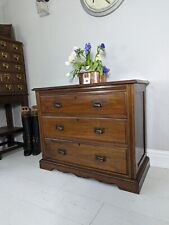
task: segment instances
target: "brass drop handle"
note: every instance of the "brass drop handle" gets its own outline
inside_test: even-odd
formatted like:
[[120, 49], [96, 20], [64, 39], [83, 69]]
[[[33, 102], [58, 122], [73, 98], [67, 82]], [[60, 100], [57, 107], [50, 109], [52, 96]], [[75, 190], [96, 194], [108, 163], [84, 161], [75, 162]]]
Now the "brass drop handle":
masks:
[[7, 46], [6, 42], [2, 41], [0, 41], [0, 45], [3, 47], [6, 47]]
[[19, 56], [17, 55], [15, 55], [14, 58], [16, 61], [19, 61]]
[[13, 45], [13, 49], [18, 50], [18, 46], [14, 44]]
[[2, 66], [6, 69], [10, 68], [9, 67], [9, 64], [3, 63]]
[[105, 162], [106, 161], [106, 157], [105, 156], [97, 155], [96, 154], [95, 159], [100, 162]]
[[66, 155], [67, 153], [65, 149], [58, 149], [58, 154], [62, 155]]
[[11, 85], [6, 85], [6, 87], [5, 85], [6, 89], [11, 90]]
[[64, 129], [64, 125], [57, 125], [56, 128], [58, 131], [63, 131]]
[[96, 101], [95, 100], [92, 104], [93, 107], [96, 108], [101, 108], [103, 106], [102, 102]]
[[18, 75], [16, 76], [18, 80], [21, 80], [22, 78], [22, 76], [20, 75]]
[[21, 90], [23, 89], [21, 85], [17, 85], [18, 89]]
[[5, 79], [9, 80], [10, 79], [10, 75], [6, 74], [4, 74]]
[[105, 128], [94, 128], [94, 132], [97, 134], [103, 134], [105, 132]]
[[62, 106], [63, 105], [59, 102], [55, 102], [54, 105], [55, 108], [61, 108]]
[[1, 54], [3, 58], [7, 58], [8, 57], [7, 53], [3, 52]]
[[20, 71], [21, 69], [22, 68], [18, 65], [15, 65], [15, 68]]

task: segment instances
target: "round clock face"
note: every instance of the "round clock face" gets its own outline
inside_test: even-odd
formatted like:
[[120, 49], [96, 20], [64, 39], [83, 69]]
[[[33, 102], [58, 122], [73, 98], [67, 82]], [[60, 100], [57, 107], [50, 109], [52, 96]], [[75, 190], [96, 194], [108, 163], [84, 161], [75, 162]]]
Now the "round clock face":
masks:
[[94, 16], [104, 16], [111, 13], [112, 12], [119, 7], [124, 0], [81, 0], [81, 3], [84, 9], [90, 14]]

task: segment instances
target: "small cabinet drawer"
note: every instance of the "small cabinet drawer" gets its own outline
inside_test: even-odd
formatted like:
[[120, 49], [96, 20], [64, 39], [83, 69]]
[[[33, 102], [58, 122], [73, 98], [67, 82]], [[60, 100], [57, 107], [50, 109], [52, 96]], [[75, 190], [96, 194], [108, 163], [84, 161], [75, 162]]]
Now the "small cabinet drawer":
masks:
[[12, 64], [12, 69], [14, 72], [23, 73], [24, 71], [24, 66], [19, 64]]
[[42, 119], [43, 128], [44, 136], [47, 137], [70, 139], [72, 138], [77, 139], [82, 139], [96, 141], [100, 141], [105, 142], [103, 141], [114, 143], [127, 144], [127, 125], [126, 120], [115, 119], [99, 118], [101, 119], [87, 118], [82, 118], [55, 117], [51, 117], [43, 116]]
[[0, 73], [0, 83], [7, 84], [13, 82], [12, 75], [9, 73]]
[[108, 173], [113, 172], [123, 174], [127, 174], [127, 151], [125, 148], [121, 148], [106, 146], [107, 147], [100, 145], [92, 145], [70, 142], [66, 142], [47, 139], [45, 141], [45, 148], [43, 152], [43, 158], [49, 160], [53, 160], [60, 161], [66, 163], [75, 164], [86, 167], [100, 170], [110, 172]]
[[13, 43], [11, 42], [9, 46], [10, 46], [9, 49], [10, 47], [10, 51], [15, 52], [22, 52], [22, 45], [18, 43]]
[[11, 57], [10, 58], [10, 53], [5, 51], [0, 51], [0, 60], [5, 61], [10, 61]]
[[11, 53], [11, 61], [14, 62], [19, 63], [23, 63], [24, 62], [23, 57], [22, 55], [14, 53]]
[[8, 42], [4, 40], [0, 40], [0, 49], [5, 50], [9, 48], [9, 43]]
[[8, 62], [0, 62], [0, 71], [6, 71], [4, 72], [8, 71], [11, 71], [12, 69], [12, 65]]
[[97, 115], [104, 116], [119, 117], [123, 118], [127, 117], [126, 105], [127, 103], [126, 96], [126, 92], [124, 91], [114, 91], [112, 92], [104, 93], [100, 94], [99, 92], [79, 94], [73, 95], [74, 94], [66, 95], [62, 94], [52, 95], [40, 95], [40, 100], [42, 113], [53, 113], [57, 115], [86, 115], [99, 116]]
[[23, 72], [22, 74], [16, 73], [17, 74], [13, 74], [13, 81], [16, 83], [20, 83], [18, 84], [22, 83], [26, 83], [25, 75]]

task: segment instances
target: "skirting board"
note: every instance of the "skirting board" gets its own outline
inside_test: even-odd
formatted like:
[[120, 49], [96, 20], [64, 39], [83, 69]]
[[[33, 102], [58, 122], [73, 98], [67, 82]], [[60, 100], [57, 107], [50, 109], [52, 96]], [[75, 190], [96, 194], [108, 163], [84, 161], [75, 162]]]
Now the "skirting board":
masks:
[[169, 151], [159, 150], [151, 149], [147, 149], [147, 155], [149, 156], [150, 160], [150, 166], [157, 167], [165, 168], [169, 168]]

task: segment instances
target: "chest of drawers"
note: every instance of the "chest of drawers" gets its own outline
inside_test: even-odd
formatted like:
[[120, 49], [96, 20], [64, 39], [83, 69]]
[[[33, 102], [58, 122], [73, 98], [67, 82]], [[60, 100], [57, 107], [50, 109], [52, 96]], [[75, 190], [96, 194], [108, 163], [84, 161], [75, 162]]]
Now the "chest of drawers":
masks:
[[27, 89], [26, 80], [25, 69], [23, 51], [23, 47], [21, 42], [16, 41], [2, 37], [0, 37], [0, 95], [20, 95], [27, 94]]
[[23, 52], [23, 48], [22, 43], [17, 41], [0, 36], [0, 103], [5, 109], [6, 118], [6, 122], [7, 126], [3, 127], [0, 127], [0, 139], [2, 138], [0, 145], [0, 160], [3, 153], [4, 153], [23, 146], [23, 142], [19, 142], [15, 140], [15, 136], [23, 132], [22, 127], [18, 127], [14, 126], [13, 117], [13, 105], [19, 105], [28, 106], [28, 97], [25, 70]]
[[145, 108], [145, 97], [147, 81], [130, 80], [128, 81], [120, 81], [91, 85], [76, 85], [45, 88], [35, 88], [39, 113], [39, 121], [41, 138], [42, 158], [40, 161], [40, 167], [48, 170], [57, 169], [64, 172], [70, 172], [80, 176], [94, 178], [104, 182], [115, 184], [121, 189], [136, 193], [139, 193], [149, 167], [149, 159], [146, 153], [146, 131]]

